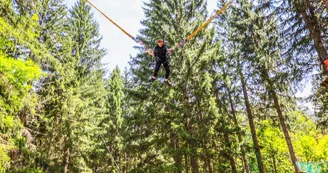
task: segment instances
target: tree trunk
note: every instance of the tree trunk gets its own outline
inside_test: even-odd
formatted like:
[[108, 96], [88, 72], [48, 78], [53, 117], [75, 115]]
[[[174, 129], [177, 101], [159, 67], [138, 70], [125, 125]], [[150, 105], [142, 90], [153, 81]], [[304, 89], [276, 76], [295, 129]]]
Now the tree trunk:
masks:
[[[192, 153], [190, 156], [191, 171], [193, 173], [199, 173], [199, 168], [197, 154], [197, 145], [196, 141], [193, 140], [195, 139], [188, 139], [188, 144], [192, 152]], [[186, 111], [185, 115], [186, 119], [185, 124], [186, 129], [190, 136], [191, 135], [192, 137], [193, 133], [191, 127], [191, 123], [190, 125], [191, 119], [191, 115], [189, 111]], [[188, 102], [189, 100], [188, 94], [188, 90], [189, 89], [185, 88], [184, 93], [184, 104], [185, 108], [188, 108], [189, 106]]]
[[[230, 153], [226, 153], [226, 157], [227, 157], [230, 163], [231, 168], [231, 172], [233, 173], [237, 173], [236, 165], [234, 159], [231, 155]], [[231, 144], [227, 133], [225, 131], [224, 133], [224, 137], [226, 145], [227, 143], [227, 149], [228, 147], [230, 151], [231, 147]]]
[[288, 129], [285, 118], [282, 113], [282, 112], [277, 94], [274, 88], [271, 87], [274, 86], [274, 85], [268, 74], [268, 73], [267, 69], [263, 66], [262, 65], [262, 70], [264, 81], [265, 79], [268, 83], [268, 89], [274, 101], [274, 105], [276, 110], [279, 117], [280, 123], [283, 130], [284, 136], [287, 143], [293, 166], [294, 166], [295, 172], [300, 172], [300, 171], [296, 163], [297, 163], [297, 159], [294, 150], [289, 134]]
[[300, 171], [297, 165], [296, 166], [297, 160], [294, 150], [289, 134], [287, 126], [285, 120], [284, 115], [283, 117], [281, 109], [280, 107], [278, 98], [275, 92], [271, 93], [273, 94], [275, 107], [278, 114], [281, 125], [284, 133], [285, 139], [287, 143], [288, 147], [291, 157], [292, 162], [295, 169], [295, 172], [300, 172]]
[[[306, 24], [306, 28], [309, 30], [311, 39], [314, 41], [314, 46], [317, 52], [321, 62], [324, 68], [323, 68], [326, 73], [327, 69], [325, 66], [324, 61], [328, 59], [328, 54], [327, 50], [324, 45], [323, 42], [321, 35], [321, 28], [314, 12], [314, 10], [309, 1], [307, 5], [307, 6], [302, 5], [304, 6], [300, 12], [302, 17]], [[309, 14], [307, 14], [307, 9], [309, 10]], [[328, 4], [327, 0], [325, 0], [326, 4]]]
[[[189, 139], [188, 142], [189, 145], [192, 153], [191, 153], [190, 157], [191, 171], [193, 173], [199, 173], [199, 169], [197, 153], [197, 144], [195, 140], [193, 139]], [[189, 134], [192, 136], [192, 131], [190, 129], [190, 124], [188, 123], [187, 129]], [[186, 120], [189, 121], [191, 120]]]
[[[224, 157], [229, 160], [231, 168], [231, 172], [234, 173], [238, 172], [237, 171], [235, 162], [233, 156], [231, 156], [230, 151], [228, 152], [224, 153]], [[226, 105], [226, 103], [224, 103], [220, 102], [220, 99], [218, 91], [216, 93], [216, 98], [219, 109], [222, 114], [228, 114], [228, 110], [227, 109], [224, 105]], [[231, 144], [229, 138], [229, 134], [227, 132], [223, 132], [224, 140], [225, 141], [224, 143], [225, 147], [229, 149], [230, 150], [231, 150]]]
[[[272, 88], [274, 83], [273, 82], [270, 78], [267, 68], [263, 65], [262, 65], [257, 68], [260, 68], [263, 81], [267, 81], [268, 84], [267, 89], [269, 92], [274, 101], [274, 105], [278, 115], [280, 123], [282, 127], [286, 142], [288, 147], [292, 162], [293, 165], [296, 173], [301, 172], [296, 164], [297, 160], [293, 147], [289, 134], [285, 119], [282, 113], [277, 94], [274, 88]], [[255, 36], [255, 34], [253, 31], [252, 35], [256, 46], [258, 50], [261, 47]], [[319, 31], [319, 36], [320, 38], [320, 29]], [[318, 39], [322, 40], [321, 39], [321, 38]]]
[[324, 3], [327, 9], [328, 9], [328, 0], [323, 0]]
[[[232, 99], [230, 90], [228, 88], [228, 95], [231, 109], [233, 117], [233, 120], [235, 125], [239, 130], [239, 126], [236, 115], [236, 111], [234, 107], [233, 101]], [[241, 148], [242, 158], [244, 168], [246, 172], [246, 173], [250, 173], [250, 171], [248, 161], [246, 157], [244, 146], [242, 144]], [[242, 137], [240, 131], [240, 130], [237, 132], [237, 135], [239, 143], [243, 142], [242, 141]]]
[[124, 157], [123, 162], [125, 162], [124, 166], [121, 168], [123, 169], [122, 172], [125, 173], [127, 172], [127, 158], [126, 153], [124, 153]]
[[277, 170], [277, 168], [275, 156], [273, 153], [272, 158], [273, 163], [274, 173], [278, 173]]
[[211, 159], [212, 158], [208, 157], [204, 159], [206, 159], [206, 165], [208, 172], [209, 173], [213, 173], [212, 167], [211, 164]]
[[[175, 153], [173, 158], [175, 162], [175, 166], [177, 169], [176, 173], [177, 172], [178, 173], [182, 173], [181, 167], [182, 163], [182, 158], [180, 154], [177, 154]], [[172, 132], [170, 136], [171, 140], [170, 138], [171, 142], [170, 145], [171, 149], [176, 151], [179, 147], [179, 141], [175, 135]]]
[[[241, 79], [242, 87], [246, 109], [247, 114], [249, 122], [254, 147], [258, 165], [259, 171], [261, 173], [265, 173], [264, 165], [263, 165], [261, 153], [259, 146], [255, 128], [253, 115], [251, 109], [250, 102], [249, 104], [248, 94], [246, 86], [246, 81], [241, 70], [241, 69], [238, 70]], [[241, 66], [239, 60], [237, 60], [238, 69], [239, 68], [241, 68]]]
[[69, 172], [69, 168], [70, 154], [70, 149], [72, 145], [71, 144], [71, 140], [70, 142], [71, 138], [70, 123], [69, 121], [65, 121], [66, 128], [67, 132], [66, 131], [67, 136], [64, 139], [64, 156], [63, 161], [64, 173], [68, 173]]
[[70, 149], [66, 147], [64, 148], [66, 148], [64, 156], [64, 164], [63, 162], [64, 168], [64, 173], [68, 173], [69, 171], [69, 163], [70, 153]]
[[[193, 153], [191, 156], [190, 162], [191, 160], [192, 173], [199, 173], [199, 169], [198, 160], [197, 156], [193, 155], [195, 154]], [[196, 145], [192, 144], [192, 148], [196, 148], [195, 147], [195, 146]], [[197, 152], [193, 149], [191, 150], [194, 152]], [[194, 143], [193, 141], [192, 143]]]
[[187, 154], [183, 155], [185, 156], [185, 165], [186, 173], [189, 173], [189, 167], [188, 162], [188, 158]]

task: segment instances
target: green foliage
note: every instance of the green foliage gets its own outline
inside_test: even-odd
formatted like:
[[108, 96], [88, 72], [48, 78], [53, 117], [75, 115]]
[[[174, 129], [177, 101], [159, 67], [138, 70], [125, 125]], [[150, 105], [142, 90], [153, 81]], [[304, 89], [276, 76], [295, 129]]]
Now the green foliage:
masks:
[[120, 76], [121, 74], [119, 69], [118, 67], [114, 69], [109, 80], [108, 88], [107, 90], [109, 91], [108, 100], [108, 107], [110, 111], [108, 114], [111, 115], [116, 115], [115, 120], [112, 122], [116, 125], [117, 125], [120, 129], [123, 122], [123, 116], [122, 118], [123, 111], [122, 113], [123, 99], [124, 95], [123, 94], [123, 90], [124, 86], [122, 77]]
[[[21, 19], [14, 24], [6, 21], [5, 18], [0, 16], [0, 43], [3, 50], [16, 58], [22, 58], [27, 59], [27, 58], [35, 60], [38, 63], [47, 60], [51, 60], [51, 56], [46, 48], [34, 39], [39, 36], [38, 17], [35, 13], [32, 17], [26, 16], [21, 16]], [[28, 57], [27, 53], [31, 53]], [[16, 39], [10, 39], [14, 37]]]
[[[46, 47], [51, 50], [54, 57], [57, 61], [51, 61], [43, 67], [49, 73], [49, 77], [42, 80], [41, 89], [37, 91], [42, 102], [42, 110], [38, 127], [30, 125], [35, 131], [41, 131], [46, 136], [37, 139], [38, 147], [41, 148], [37, 157], [42, 163], [41, 167], [43, 171], [56, 172], [68, 170], [74, 172], [90, 172], [94, 165], [96, 165], [96, 161], [88, 157], [94, 155], [97, 147], [102, 144], [98, 140], [99, 128], [97, 127], [104, 116], [105, 110], [105, 93], [103, 78], [104, 72], [100, 60], [104, 54], [104, 50], [99, 48], [101, 38], [99, 35], [98, 27], [92, 18], [90, 7], [81, 2], [77, 2], [75, 6], [68, 12], [65, 6], [55, 1], [48, 1], [41, 4], [44, 11], [40, 11], [40, 23], [42, 23], [40, 42], [44, 42]], [[104, 154], [103, 150], [99, 155]]]
[[[207, 71], [212, 68], [212, 63], [215, 62], [215, 57], [222, 56], [215, 49], [220, 44], [212, 44], [214, 37], [213, 28], [205, 29], [189, 42], [182, 48], [176, 50], [174, 54], [170, 56], [171, 74], [170, 80], [177, 86], [174, 88], [166, 88], [156, 81], [148, 87], [143, 85], [147, 78], [152, 75], [154, 68], [154, 58], [147, 56], [142, 52], [132, 59], [132, 74], [135, 85], [129, 90], [128, 95], [131, 97], [130, 102], [133, 107], [127, 121], [129, 134], [126, 138], [126, 150], [130, 153], [136, 153], [141, 158], [137, 160], [137, 164], [144, 165], [139, 170], [147, 171], [156, 168], [160, 169], [163, 167], [173, 167], [178, 172], [184, 170], [185, 165], [195, 172], [200, 171], [218, 171], [218, 167], [206, 166], [200, 166], [208, 162], [219, 163], [211, 159], [213, 159], [224, 152], [229, 153], [226, 148], [218, 150], [223, 142], [216, 140], [225, 134], [220, 129], [227, 126], [223, 116], [219, 110], [217, 100], [215, 93], [216, 87], [214, 81], [213, 73]], [[164, 36], [165, 31], [165, 42], [168, 47], [173, 47], [178, 40], [191, 33], [206, 20], [206, 9], [203, 1], [199, 0], [193, 1], [183, 1], [179, 2], [173, 1], [160, 1], [154, 0], [146, 4], [145, 12], [146, 18], [143, 22], [145, 28], [141, 32], [140, 38], [146, 41], [149, 45], [153, 45], [155, 40]], [[222, 158], [226, 159], [230, 157], [222, 154]], [[163, 69], [159, 74], [163, 76]]]
[[8, 58], [1, 56], [0, 59], [0, 73], [1, 81], [0, 85], [2, 92], [3, 96], [7, 96], [0, 99], [0, 105], [2, 105], [2, 110], [10, 114], [19, 110], [21, 105], [22, 98], [26, 97], [29, 91], [32, 87], [31, 82], [40, 78], [41, 72], [38, 66], [31, 61], [27, 61], [25, 62], [20, 60], [16, 60], [12, 58]]
[[9, 167], [10, 156], [9, 158], [8, 153], [7, 151], [11, 149], [11, 147], [10, 149], [7, 145], [7, 147], [1, 147], [0, 150], [0, 171], [3, 172], [5, 171], [7, 167]]
[[0, 137], [1, 151], [1, 163], [0, 165], [1, 171], [5, 171], [12, 166], [9, 161], [16, 161], [20, 157], [13, 158], [9, 158], [9, 154], [18, 156], [17, 153], [26, 149], [26, 140], [22, 135], [25, 117], [24, 110], [32, 110], [34, 105], [26, 104], [28, 99], [36, 99], [32, 92], [35, 88], [35, 82], [44, 75], [38, 65], [31, 59], [38, 61], [41, 60], [41, 56], [46, 57], [50, 57], [43, 48], [42, 44], [39, 43], [34, 39], [38, 36], [37, 15], [27, 15], [23, 14], [19, 15], [13, 12], [12, 4], [11, 1], [1, 1], [0, 4], [2, 10], [0, 18], [0, 45], [1, 49], [0, 54], [0, 129], [1, 133]]
[[8, 168], [9, 158], [7, 153], [16, 147], [21, 148], [25, 145], [25, 140], [19, 137], [19, 133], [22, 127], [20, 120], [18, 118], [17, 113], [21, 110], [23, 105], [23, 101], [28, 95], [32, 87], [32, 82], [37, 80], [41, 77], [41, 72], [38, 66], [31, 61], [16, 60], [12, 58], [8, 58], [0, 55], [0, 121], [0, 133], [1, 131], [0, 140], [1, 147], [0, 150], [0, 157], [2, 158], [0, 162], [0, 168]]
[[272, 171], [281, 172], [292, 172], [291, 166], [292, 166], [289, 160], [289, 158], [288, 149], [285, 141], [284, 136], [281, 130], [273, 125], [271, 121], [265, 120], [266, 121], [262, 121], [259, 125], [259, 132], [258, 132], [260, 144], [263, 148], [262, 150], [263, 156], [264, 161], [265, 159], [265, 165], [267, 165], [266, 170], [268, 172], [274, 172]]
[[326, 146], [327, 148], [327, 139], [328, 135], [320, 134], [315, 125], [313, 121], [305, 116], [305, 115], [298, 112], [293, 112], [290, 116], [295, 117], [296, 121], [294, 122], [297, 124], [295, 130], [294, 138], [295, 142], [295, 149], [298, 154], [300, 158], [299, 161], [302, 162], [312, 162], [317, 163], [326, 162], [328, 159], [327, 151]]
[[39, 169], [27, 168], [28, 169], [16, 170], [11, 171], [14, 173], [45, 173], [45, 172]]

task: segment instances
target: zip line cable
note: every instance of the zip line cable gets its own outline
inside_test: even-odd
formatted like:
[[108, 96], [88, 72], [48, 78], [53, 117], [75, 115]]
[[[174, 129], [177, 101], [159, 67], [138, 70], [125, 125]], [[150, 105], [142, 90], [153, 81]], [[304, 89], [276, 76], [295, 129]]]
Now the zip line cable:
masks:
[[[177, 44], [173, 50], [178, 48], [183, 45], [188, 41], [190, 40], [196, 35], [205, 27], [215, 18], [223, 12], [231, 5], [232, 5], [233, 0], [231, 0], [220, 9], [216, 11], [216, 13], [211, 17], [197, 29], [184, 40], [181, 41]], [[137, 39], [130, 34], [116, 23], [111, 19], [104, 13], [88, 0], [85, 1], [90, 4], [93, 7], [99, 12], [113, 24], [117, 27], [123, 32], [137, 43], [141, 44], [148, 52], [149, 49], [143, 41], [139, 39]]]

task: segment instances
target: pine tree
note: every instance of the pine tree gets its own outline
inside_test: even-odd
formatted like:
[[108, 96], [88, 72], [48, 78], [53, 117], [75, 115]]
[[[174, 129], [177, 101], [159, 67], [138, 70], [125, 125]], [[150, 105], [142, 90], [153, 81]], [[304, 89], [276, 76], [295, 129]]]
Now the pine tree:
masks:
[[[241, 101], [236, 99], [235, 100], [234, 94], [238, 95], [242, 94], [241, 91], [236, 89], [237, 86], [232, 83], [232, 81], [237, 81], [234, 69], [234, 64], [232, 64], [234, 60], [229, 59], [231, 58], [227, 58], [223, 60], [222, 59], [217, 62], [219, 63], [216, 63], [217, 68], [216, 73], [218, 74], [222, 73], [222, 77], [216, 82], [218, 86], [218, 92], [220, 92], [220, 96], [219, 100], [223, 100], [221, 105], [225, 107], [225, 111], [228, 116], [229, 120], [231, 121], [230, 123], [232, 127], [230, 131], [231, 131], [233, 135], [235, 132], [238, 140], [233, 142], [239, 143], [240, 147], [240, 153], [243, 164], [243, 172], [250, 172], [248, 160], [246, 154], [246, 147], [244, 143], [244, 137], [241, 135], [244, 133], [241, 128], [240, 123], [237, 118], [238, 111], [236, 107], [237, 107], [237, 103]], [[231, 148], [232, 152], [236, 152], [237, 148]], [[243, 103], [238, 103], [241, 104]]]
[[77, 172], [90, 170], [88, 163], [93, 161], [86, 158], [94, 148], [96, 144], [93, 138], [97, 138], [98, 134], [96, 130], [100, 121], [104, 116], [105, 108], [104, 103], [105, 93], [103, 80], [104, 70], [102, 69], [101, 58], [105, 55], [105, 50], [101, 49], [100, 46], [101, 37], [99, 34], [99, 25], [94, 21], [93, 16], [90, 11], [91, 7], [86, 5], [84, 1], [78, 1], [70, 11], [70, 15], [68, 19], [68, 25], [70, 28], [70, 33], [73, 42], [72, 47], [72, 57], [76, 60], [74, 66], [75, 74], [74, 72], [75, 78], [72, 82], [74, 89], [72, 95], [78, 99], [73, 101], [73, 114], [69, 115], [70, 119], [66, 120], [66, 126], [65, 128], [67, 136], [64, 145], [65, 156], [62, 164], [64, 168], [64, 172], [73, 171]]
[[[237, 117], [239, 113], [238, 106], [242, 104], [242, 99], [237, 96], [243, 95], [241, 88], [240, 83], [235, 81], [239, 81], [238, 71], [236, 65], [236, 56], [230, 56], [231, 52], [226, 50], [230, 50], [231, 43], [230, 32], [232, 28], [230, 22], [230, 20], [226, 17], [232, 14], [231, 10], [234, 7], [231, 7], [223, 14], [218, 17], [216, 27], [217, 25], [217, 33], [218, 41], [222, 41], [222, 48], [217, 50], [222, 52], [224, 58], [218, 59], [215, 65], [216, 68], [215, 73], [221, 75], [217, 82], [218, 88], [218, 93], [219, 91], [221, 96], [220, 100], [225, 100], [224, 104], [227, 110], [233, 128], [238, 140], [234, 141], [240, 146], [240, 151], [241, 159], [243, 163], [243, 172], [250, 172], [249, 164], [247, 156], [247, 147], [245, 139], [243, 136], [244, 131], [241, 129], [241, 125], [238, 121]], [[222, 1], [218, 1], [218, 9], [227, 2]]]
[[[170, 57], [171, 73], [170, 80], [176, 85], [170, 88], [157, 81], [148, 85], [147, 79], [153, 74], [155, 59], [145, 54], [143, 47], [135, 47], [140, 52], [130, 60], [131, 69], [124, 71], [122, 77], [118, 68], [113, 70], [107, 80], [100, 60], [106, 52], [100, 46], [101, 37], [98, 25], [90, 11], [91, 7], [82, 0], [77, 2], [69, 12], [63, 0], [21, 1], [1, 0], [0, 8], [0, 172], [174, 172], [178, 173], [219, 172], [285, 172], [298, 171], [297, 162], [303, 172], [305, 165], [323, 172], [327, 170], [321, 162], [328, 159], [327, 150], [327, 91], [315, 85], [315, 93], [307, 100], [315, 105], [313, 116], [298, 105], [294, 94], [301, 86], [297, 83], [320, 69], [315, 68], [317, 54], [320, 61], [324, 60], [327, 40], [327, 16], [325, 2], [320, 0], [300, 1], [238, 1], [218, 18], [215, 26], [209, 25], [183, 46], [176, 49]], [[205, 0], [152, 0], [144, 4], [145, 19], [141, 22], [144, 26], [138, 37], [152, 49], [156, 39], [164, 38], [166, 45], [170, 48], [198, 28], [207, 17]], [[218, 9], [226, 2], [219, 0]], [[159, 81], [165, 73], [161, 68]], [[314, 77], [322, 78], [321, 74]]]
[[41, 27], [39, 42], [43, 43], [50, 51], [55, 59], [50, 61], [45, 61], [42, 65], [43, 70], [49, 75], [40, 81], [38, 93], [41, 103], [40, 117], [38, 117], [38, 126], [31, 128], [35, 130], [36, 134], [42, 134], [35, 139], [40, 155], [36, 159], [37, 164], [41, 169], [49, 171], [62, 171], [60, 163], [63, 159], [61, 154], [65, 152], [62, 149], [63, 141], [65, 137], [63, 130], [65, 127], [64, 119], [68, 119], [68, 107], [73, 107], [68, 105], [70, 101], [68, 98], [73, 96], [68, 92], [74, 88], [70, 83], [74, 78], [74, 69], [72, 68], [75, 61], [70, 55], [71, 45], [71, 40], [66, 36], [70, 34], [65, 26], [67, 23], [66, 17], [67, 11], [62, 1], [57, 1], [46, 0], [42, 2], [39, 14], [39, 23]]
[[[208, 71], [211, 68], [213, 60], [217, 53], [214, 48], [219, 45], [213, 44], [213, 29], [205, 29], [183, 47], [177, 50], [171, 57], [171, 68], [172, 74], [170, 79], [175, 83], [176, 87], [168, 90], [156, 82], [149, 86], [144, 86], [142, 81], [145, 81], [152, 74], [154, 60], [148, 56], [140, 54], [133, 58], [131, 63], [135, 86], [133, 90], [128, 93], [134, 98], [132, 104], [136, 106], [132, 115], [127, 121], [133, 123], [129, 125], [128, 131], [132, 133], [130, 138], [137, 136], [134, 140], [138, 141], [135, 145], [133, 141], [128, 142], [128, 149], [138, 153], [139, 156], [137, 162], [138, 170], [171, 170], [175, 172], [190, 171], [195, 173], [205, 170], [217, 172], [218, 168], [211, 166], [216, 163], [215, 157], [219, 152], [216, 145], [217, 140], [216, 129], [220, 127], [219, 117], [223, 118], [220, 114], [217, 107], [215, 91], [213, 84], [213, 79]], [[165, 30], [166, 33], [165, 42], [168, 46], [172, 46], [179, 40], [183, 39], [192, 32], [205, 21], [207, 15], [204, 1], [199, 0], [191, 1], [161, 1], [155, 0], [145, 4], [145, 9], [146, 19], [142, 22], [146, 28], [141, 31], [141, 38], [149, 45], [157, 39], [162, 37]], [[131, 149], [138, 146], [137, 151]], [[165, 161], [160, 159], [161, 157], [166, 158]], [[229, 165], [229, 159], [226, 163]]]
[[[2, 38], [6, 38], [8, 40], [14, 38], [12, 44], [7, 44], [3, 49], [12, 57], [17, 59], [20, 58], [26, 59], [30, 59], [34, 61], [40, 65], [43, 59], [51, 59], [51, 55], [49, 51], [43, 45], [38, 42], [36, 38], [39, 36], [40, 28], [37, 22], [38, 18], [37, 11], [35, 10], [30, 10], [27, 12], [24, 11], [18, 12], [14, 2], [9, 1], [5, 0], [0, 2], [0, 6], [7, 9], [3, 9], [1, 15], [1, 31], [0, 33]], [[38, 5], [39, 3], [35, 4]]]
[[[323, 35], [327, 30], [321, 25], [323, 25], [322, 21], [328, 18], [327, 15], [323, 15], [325, 9], [319, 8], [318, 9], [320, 2], [319, 0], [315, 1], [301, 1], [297, 0], [299, 1], [292, 1], [290, 4], [294, 9], [297, 15], [303, 19], [305, 28], [310, 32], [309, 36], [313, 42], [314, 47], [317, 53], [322, 66], [323, 66], [323, 69], [326, 69], [324, 64], [323, 62], [328, 59], [327, 57], [328, 57], [327, 45], [324, 40]], [[323, 18], [321, 19], [317, 17], [319, 15]]]
[[123, 94], [124, 90], [124, 85], [119, 68], [117, 66], [112, 72], [109, 79], [106, 81], [105, 88], [107, 92], [106, 103], [106, 109], [105, 116], [101, 120], [99, 124], [99, 129], [100, 136], [97, 138], [100, 139], [98, 146], [93, 153], [92, 159], [95, 160], [97, 159], [96, 165], [94, 165], [95, 169], [100, 170], [103, 172], [122, 172], [123, 170], [125, 160], [124, 155], [123, 146], [124, 148], [122, 132], [124, 128], [123, 106], [124, 96]]
[[260, 172], [266, 172], [263, 170], [265, 170], [262, 159], [262, 157], [258, 140], [256, 133], [254, 121], [254, 116], [252, 112], [247, 89], [247, 85], [245, 77], [242, 71], [243, 68], [242, 68], [240, 64], [240, 60], [237, 60], [238, 67], [238, 71], [242, 85], [245, 103], [249, 124], [251, 131], [252, 138], [256, 156], [258, 165], [258, 168]]
[[[248, 69], [250, 72], [250, 82], [253, 88], [257, 88], [258, 92], [256, 92], [250, 97], [263, 98], [262, 103], [269, 105], [272, 103], [266, 103], [268, 99], [272, 99], [273, 103], [278, 115], [280, 124], [281, 124], [290, 153], [290, 156], [296, 172], [299, 171], [295, 161], [297, 161], [286, 123], [281, 104], [284, 99], [279, 98], [277, 93], [284, 91], [290, 95], [288, 83], [296, 79], [293, 77], [288, 77], [288, 73], [294, 72], [282, 69], [289, 65], [285, 63], [290, 63], [289, 59], [278, 59], [281, 58], [278, 44], [279, 40], [276, 36], [278, 31], [270, 18], [266, 22], [259, 12], [253, 5], [247, 13], [247, 19], [241, 26], [239, 21], [235, 23], [239, 24], [239, 28], [244, 27], [239, 33], [245, 33], [241, 39], [233, 39], [244, 43], [241, 45], [240, 50], [244, 56], [243, 61], [238, 61], [250, 67]], [[242, 82], [245, 94], [246, 81]], [[243, 79], [244, 74], [240, 73], [240, 74]], [[270, 59], [273, 55], [275, 59]], [[257, 110], [253, 110], [253, 112], [257, 112]], [[246, 39], [248, 41], [241, 41]], [[262, 95], [261, 92], [265, 92]]]
[[248, 79], [252, 74], [253, 68], [245, 61], [250, 53], [244, 48], [248, 45], [252, 45], [248, 38], [249, 33], [246, 32], [249, 26], [249, 22], [248, 18], [251, 16], [252, 4], [245, 1], [240, 1], [233, 7], [232, 7], [227, 20], [220, 19], [219, 23], [223, 22], [219, 26], [220, 37], [224, 40], [226, 44], [224, 50], [227, 50], [226, 54], [227, 53], [230, 60], [226, 60], [227, 65], [232, 64], [230, 68], [234, 70], [234, 74], [238, 74], [237, 75], [234, 80], [241, 80], [234, 83], [238, 83], [240, 88], [242, 88], [241, 93], [243, 95], [244, 105], [243, 105], [246, 109], [245, 114], [247, 115], [251, 136], [253, 142], [253, 146], [257, 162], [258, 172], [265, 172], [264, 162], [262, 156], [260, 149], [259, 141], [256, 130], [255, 118], [254, 114], [254, 110], [252, 110], [252, 96], [250, 92], [252, 88]]
[[[273, 100], [275, 109], [276, 109], [283, 132], [289, 149], [290, 155], [295, 171], [296, 172], [300, 171], [297, 165], [297, 160], [291, 140], [286, 122], [286, 118], [283, 114], [283, 111], [281, 105], [281, 101], [278, 96], [278, 89], [283, 90], [288, 90], [288, 87], [280, 87], [284, 84], [287, 85], [289, 79], [283, 76], [287, 76], [282, 71], [277, 74], [274, 74], [274, 70], [276, 69], [268, 69], [274, 65], [273, 63], [269, 64], [272, 60], [269, 59], [274, 56], [276, 62], [280, 56], [280, 52], [276, 50], [279, 45], [277, 45], [278, 39], [276, 36], [277, 35], [277, 31], [275, 23], [270, 20], [261, 20], [262, 17], [261, 14], [256, 14], [256, 19], [250, 19], [253, 24], [250, 31], [251, 39], [253, 43], [254, 47], [254, 51], [256, 51], [258, 60], [254, 64], [258, 69], [263, 82], [265, 87], [268, 92], [269, 96]], [[264, 23], [268, 24], [272, 27], [263, 27]], [[280, 67], [285, 64], [279, 64]], [[273, 74], [276, 76], [272, 77]], [[274, 84], [278, 82], [281, 83]]]
[[118, 67], [116, 67], [112, 73], [110, 79], [108, 88], [109, 92], [108, 100], [110, 112], [109, 111], [109, 115], [114, 115], [116, 116], [113, 122], [115, 124], [119, 127], [117, 128], [121, 128], [123, 119], [122, 105], [123, 105], [123, 81], [120, 75], [121, 75], [120, 71]]
[[[70, 12], [70, 17], [66, 13], [66, 7], [56, 1], [43, 1], [40, 22], [42, 29], [40, 39], [51, 51], [57, 61], [49, 61], [43, 67], [46, 72], [49, 73], [49, 77], [41, 81], [41, 87], [38, 94], [43, 98], [42, 122], [39, 131], [47, 134], [47, 138], [40, 138], [39, 141], [44, 141], [40, 147], [42, 155], [39, 159], [40, 167], [47, 171], [74, 172], [88, 171], [92, 165], [92, 161], [86, 156], [90, 155], [96, 145], [94, 138], [98, 138], [96, 129], [103, 114], [105, 109], [104, 102], [104, 87], [102, 78], [104, 73], [101, 66], [100, 59], [104, 54], [104, 50], [99, 48], [101, 38], [96, 24], [92, 19], [90, 12], [90, 7], [85, 6], [83, 2], [78, 2]], [[89, 26], [89, 28], [84, 28], [84, 26]], [[48, 165], [52, 162], [52, 166]], [[85, 15], [79, 15], [80, 13]]]

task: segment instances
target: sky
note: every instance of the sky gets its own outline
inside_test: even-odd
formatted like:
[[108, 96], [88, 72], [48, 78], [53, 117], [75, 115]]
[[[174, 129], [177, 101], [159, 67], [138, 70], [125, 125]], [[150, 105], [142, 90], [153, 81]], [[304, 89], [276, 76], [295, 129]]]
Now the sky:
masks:
[[[130, 59], [130, 55], [135, 55], [137, 51], [132, 48], [137, 45], [132, 39], [127, 36], [117, 28], [98, 12], [94, 9], [92, 9], [95, 18], [98, 22], [100, 26], [100, 33], [103, 37], [101, 45], [103, 48], [107, 49], [107, 55], [101, 61], [106, 64], [107, 69], [112, 70], [117, 66], [122, 70], [127, 66]], [[143, 3], [149, 0], [89, 0], [108, 16], [133, 36], [137, 36], [138, 32], [142, 27], [140, 21], [144, 19], [144, 13], [142, 9]], [[208, 11], [212, 13], [216, 8], [216, 4], [217, 0], [208, 0]], [[65, 0], [64, 2], [70, 7], [78, 0]]]

